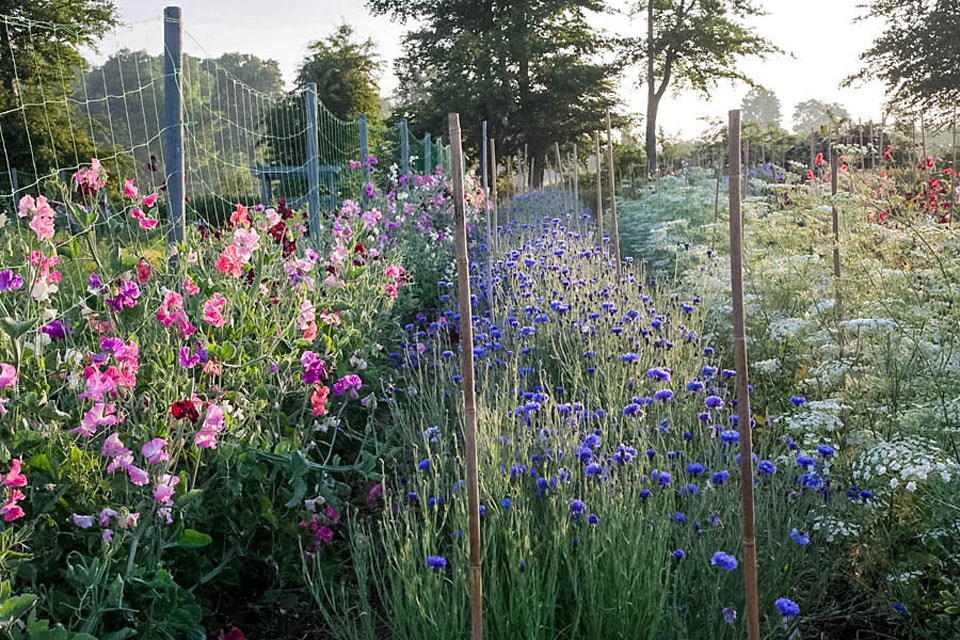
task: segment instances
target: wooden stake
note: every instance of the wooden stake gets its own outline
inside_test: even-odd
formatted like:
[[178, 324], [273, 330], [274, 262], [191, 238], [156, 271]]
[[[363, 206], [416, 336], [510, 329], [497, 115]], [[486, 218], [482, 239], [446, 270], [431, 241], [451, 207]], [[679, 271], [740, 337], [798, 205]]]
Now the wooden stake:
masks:
[[509, 229], [511, 206], [511, 199], [512, 195], [514, 178], [512, 170], [512, 156], [507, 155], [507, 160], [506, 175], [507, 175], [505, 195], [506, 204], [505, 219], [505, 229]]
[[496, 155], [495, 139], [489, 138], [489, 161], [491, 174], [490, 178], [491, 198], [492, 209], [491, 213], [492, 219], [492, 255], [496, 255], [498, 243], [498, 188], [497, 184], [498, 174], [498, 169]]
[[575, 217], [579, 218], [579, 209], [580, 205], [579, 200], [579, 188], [578, 183], [579, 173], [577, 148], [577, 144], [573, 143], [573, 187], [574, 209], [574, 213]]
[[595, 147], [596, 169], [597, 203], [595, 218], [597, 223], [601, 253], [603, 250], [603, 210], [602, 189], [600, 139], [600, 134], [599, 130], [595, 130]]
[[744, 574], [746, 607], [745, 618], [748, 640], [759, 640], [759, 604], [757, 578], [757, 554], [754, 515], [753, 449], [752, 444], [750, 399], [748, 393], [748, 365], [745, 332], [745, 317], [742, 270], [742, 224], [740, 183], [740, 110], [730, 110], [729, 115], [729, 173], [730, 242], [733, 326], [738, 420], [744, 541]]
[[615, 172], [613, 157], [613, 148], [610, 112], [608, 108], [606, 114], [607, 136], [607, 145], [608, 165], [610, 188], [610, 195], [612, 226], [612, 231], [617, 273], [618, 284], [622, 277], [622, 270], [617, 213], [616, 205]]
[[562, 169], [562, 161], [560, 151], [559, 143], [555, 141], [555, 149], [557, 168], [557, 175], [561, 190], [562, 209], [565, 218], [567, 213], [567, 199], [564, 186], [564, 181]]
[[468, 255], [464, 207], [464, 191], [461, 137], [459, 114], [452, 113], [448, 116], [455, 217], [455, 223], [458, 281], [458, 294], [461, 314], [460, 321], [462, 379], [464, 402], [464, 417], [463, 432], [465, 448], [465, 466], [468, 506], [470, 563], [471, 640], [481, 640], [483, 636], [481, 552], [477, 441], [477, 414], [475, 394], [473, 346], [473, 329]]

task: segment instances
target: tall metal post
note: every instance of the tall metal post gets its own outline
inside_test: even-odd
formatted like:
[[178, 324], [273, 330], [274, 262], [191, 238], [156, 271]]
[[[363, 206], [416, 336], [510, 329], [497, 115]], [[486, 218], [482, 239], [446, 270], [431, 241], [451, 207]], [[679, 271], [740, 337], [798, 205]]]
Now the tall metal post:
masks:
[[754, 513], [751, 414], [748, 383], [748, 366], [745, 333], [745, 320], [742, 263], [741, 167], [740, 110], [730, 110], [729, 115], [729, 173], [730, 245], [734, 350], [736, 373], [735, 383], [737, 402], [744, 543], [744, 572], [746, 608], [745, 619], [748, 640], [760, 640], [757, 574], [757, 551]]
[[460, 123], [458, 114], [450, 113], [449, 120], [451, 166], [454, 206], [455, 238], [456, 242], [461, 341], [466, 347], [461, 350], [462, 386], [464, 397], [464, 422], [463, 429], [468, 511], [471, 621], [471, 640], [481, 640], [483, 636], [481, 552], [477, 438], [477, 412], [475, 394], [473, 345], [473, 329], [470, 280], [464, 206], [464, 189]]
[[410, 167], [409, 162], [410, 155], [409, 142], [408, 123], [406, 117], [400, 120], [399, 128], [400, 140], [401, 171], [404, 176], [408, 175]]
[[180, 6], [169, 6], [164, 9], [164, 135], [163, 139], [164, 159], [164, 177], [168, 195], [167, 211], [168, 219], [171, 224], [168, 239], [171, 244], [184, 242], [185, 235], [185, 169], [182, 90], [182, 15]]
[[[358, 121], [359, 129], [360, 154], [361, 168], [363, 174], [364, 188], [370, 181], [370, 175], [369, 166], [367, 160], [369, 153], [368, 124], [367, 117], [365, 114], [360, 116]], [[366, 195], [363, 196], [366, 200]]]
[[492, 247], [494, 256], [496, 255], [499, 241], [498, 222], [498, 170], [495, 141], [493, 138], [489, 138], [490, 172], [490, 182], [492, 227], [493, 233], [493, 243]]
[[434, 168], [432, 165], [432, 150], [431, 137], [430, 133], [426, 133], [424, 139], [424, 151], [423, 149], [424, 158], [423, 171], [424, 175], [432, 175], [434, 172]]
[[320, 177], [318, 143], [318, 121], [317, 84], [311, 82], [306, 85], [304, 96], [305, 111], [306, 158], [305, 168], [308, 181], [309, 235], [314, 242], [319, 242], [320, 220], [320, 194], [319, 189]]

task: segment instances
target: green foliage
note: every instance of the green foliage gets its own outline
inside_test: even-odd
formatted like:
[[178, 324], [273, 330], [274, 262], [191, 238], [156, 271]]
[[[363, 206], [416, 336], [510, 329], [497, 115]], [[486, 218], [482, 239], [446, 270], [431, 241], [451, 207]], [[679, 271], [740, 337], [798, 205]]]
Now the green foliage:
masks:
[[366, 114], [373, 124], [381, 120], [378, 80], [381, 63], [376, 51], [376, 45], [372, 39], [360, 40], [351, 25], [342, 24], [331, 34], [310, 44], [307, 53], [297, 72], [297, 85], [302, 87], [311, 82], [316, 82], [319, 100], [337, 117], [344, 120], [352, 120]]
[[645, 12], [647, 20], [647, 36], [626, 39], [622, 45], [624, 54], [631, 62], [645, 62], [646, 70], [643, 78], [648, 90], [646, 121], [646, 148], [649, 175], [658, 173], [656, 124], [659, 105], [668, 88], [687, 88], [706, 94], [721, 80], [752, 82], [738, 67], [738, 60], [752, 56], [765, 57], [780, 50], [746, 23], [746, 19], [764, 14], [753, 0], [647, 0], [636, 3], [638, 11]]
[[861, 56], [864, 66], [860, 72], [847, 80], [847, 84], [864, 79], [879, 79], [885, 83], [891, 102], [905, 103], [913, 107], [940, 107], [948, 110], [960, 100], [960, 6], [954, 0], [934, 0], [906, 2], [902, 0], [872, 0], [865, 5], [864, 18], [883, 20], [885, 26], [884, 31]]
[[396, 114], [410, 118], [413, 133], [447, 131], [447, 113], [459, 111], [468, 157], [480, 157], [480, 122], [489, 121], [489, 135], [496, 139], [501, 155], [511, 154], [527, 145], [530, 157], [536, 159], [535, 185], [541, 183], [543, 158], [555, 141], [575, 140], [598, 128], [606, 109], [615, 105], [614, 82], [616, 67], [602, 58], [610, 51], [609, 43], [590, 25], [589, 16], [604, 10], [603, 3], [593, 0], [556, 0], [490, 1], [480, 9], [475, 3], [458, 0], [370, 0], [367, 4], [376, 14], [388, 14], [399, 20], [417, 21], [404, 38], [404, 54], [397, 64], [397, 72], [404, 90], [399, 97]]

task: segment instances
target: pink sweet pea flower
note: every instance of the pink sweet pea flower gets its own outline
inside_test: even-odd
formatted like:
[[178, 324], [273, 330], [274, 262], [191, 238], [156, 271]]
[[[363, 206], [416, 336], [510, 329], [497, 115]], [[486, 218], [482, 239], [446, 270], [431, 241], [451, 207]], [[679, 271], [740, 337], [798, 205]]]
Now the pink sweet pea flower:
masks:
[[86, 412], [81, 420], [80, 426], [71, 429], [70, 433], [87, 437], [92, 437], [95, 433], [98, 426], [110, 426], [118, 423], [117, 415], [113, 415], [116, 410], [116, 405], [97, 402], [91, 409]]
[[42, 215], [35, 215], [28, 225], [36, 234], [38, 242], [42, 242], [49, 239], [53, 238], [55, 234], [54, 218]]
[[203, 309], [203, 319], [210, 325], [216, 327], [222, 327], [226, 325], [226, 320], [222, 314], [227, 303], [227, 299], [220, 293], [216, 292], [213, 297], [204, 302]]
[[127, 464], [125, 467], [128, 473], [128, 476], [131, 483], [138, 486], [143, 486], [149, 483], [149, 476], [147, 472], [131, 464]]
[[148, 230], [156, 227], [159, 221], [157, 219], [147, 218], [145, 217], [139, 220], [139, 225], [141, 229]]
[[155, 438], [142, 445], [141, 454], [146, 458], [149, 463], [156, 464], [170, 459], [170, 454], [162, 449], [168, 444], [163, 438]]
[[0, 512], [3, 516], [5, 521], [10, 522], [24, 516], [25, 514], [22, 508], [17, 503], [25, 498], [25, 495], [17, 489], [14, 489], [5, 504], [0, 508]]
[[0, 363], [0, 388], [15, 386], [18, 381], [18, 378], [16, 368], [12, 365], [5, 363]]
[[130, 179], [124, 182], [123, 191], [123, 195], [128, 198], [132, 200], [138, 198], [139, 191], [132, 179]]
[[238, 252], [237, 247], [231, 244], [222, 252], [215, 264], [215, 268], [219, 271], [227, 275], [238, 278], [242, 275], [242, 266]]
[[23, 487], [27, 485], [27, 479], [25, 475], [21, 473], [22, 460], [18, 458], [12, 460], [10, 469], [4, 478], [4, 485], [9, 488], [18, 487]]
[[223, 430], [224, 426], [225, 418], [223, 410], [219, 405], [214, 404], [210, 404], [207, 409], [206, 415], [200, 431], [195, 434], [194, 439], [196, 446], [203, 448], [209, 448], [216, 449], [217, 443], [217, 435]]
[[155, 204], [157, 200], [158, 196], [155, 192], [143, 198], [142, 202], [142, 206], [148, 208], [152, 208]]
[[169, 474], [163, 474], [158, 482], [155, 486], [153, 495], [156, 502], [162, 504], [170, 503], [175, 490], [174, 488], [180, 481], [180, 477]]

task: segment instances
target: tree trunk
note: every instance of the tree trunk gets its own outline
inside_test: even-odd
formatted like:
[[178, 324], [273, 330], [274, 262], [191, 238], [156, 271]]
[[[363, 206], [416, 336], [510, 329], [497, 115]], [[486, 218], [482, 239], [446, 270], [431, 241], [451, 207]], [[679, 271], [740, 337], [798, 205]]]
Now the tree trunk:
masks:
[[646, 115], [646, 138], [645, 142], [647, 159], [647, 168], [648, 178], [652, 179], [658, 172], [657, 144], [656, 135], [656, 121], [659, 102], [655, 87], [653, 30], [654, 4], [651, 0], [647, 5], [647, 69], [648, 101]]

